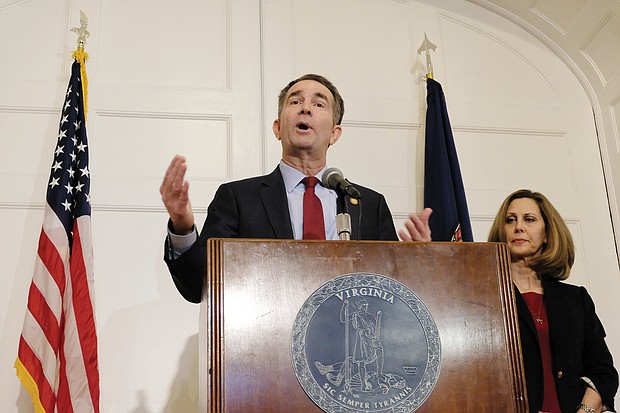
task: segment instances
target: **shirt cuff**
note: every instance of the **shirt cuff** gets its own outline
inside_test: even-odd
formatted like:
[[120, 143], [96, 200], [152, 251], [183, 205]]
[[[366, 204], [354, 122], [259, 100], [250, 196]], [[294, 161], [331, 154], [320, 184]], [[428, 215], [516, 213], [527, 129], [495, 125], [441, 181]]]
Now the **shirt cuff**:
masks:
[[172, 254], [172, 259], [175, 259], [182, 254], [191, 248], [198, 238], [197, 230], [195, 224], [192, 229], [192, 232], [186, 235], [181, 235], [175, 234], [171, 231], [169, 227], [167, 229], [170, 246]]

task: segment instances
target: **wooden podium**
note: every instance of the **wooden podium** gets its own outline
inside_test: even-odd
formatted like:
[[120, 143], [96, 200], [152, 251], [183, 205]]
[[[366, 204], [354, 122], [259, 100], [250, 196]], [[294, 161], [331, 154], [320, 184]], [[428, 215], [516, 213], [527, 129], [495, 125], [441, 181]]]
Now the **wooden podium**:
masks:
[[[312, 293], [330, 280], [346, 274], [365, 273], [377, 274], [393, 278], [413, 291], [430, 312], [438, 330], [441, 343], [441, 363], [434, 387], [423, 403], [413, 410], [424, 413], [438, 412], [483, 413], [488, 412], [527, 413], [527, 403], [514, 295], [509, 273], [509, 257], [505, 245], [493, 243], [425, 243], [350, 241], [300, 241], [212, 239], [208, 242], [207, 271], [202, 300], [200, 333], [201, 363], [200, 392], [202, 411], [212, 413], [265, 412], [323, 412], [300, 385], [292, 360], [292, 333], [298, 312]], [[336, 410], [354, 413], [385, 411], [367, 407]]]

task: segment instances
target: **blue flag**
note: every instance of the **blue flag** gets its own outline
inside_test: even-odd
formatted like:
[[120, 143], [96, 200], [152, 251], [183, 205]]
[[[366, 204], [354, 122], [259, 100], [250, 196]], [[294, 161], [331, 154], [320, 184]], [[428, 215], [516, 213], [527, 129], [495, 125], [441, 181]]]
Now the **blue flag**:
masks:
[[425, 142], [424, 205], [434, 210], [429, 222], [433, 241], [473, 241], [473, 237], [467, 204], [459, 164], [443, 92], [441, 85], [433, 79], [427, 78], [427, 104]]

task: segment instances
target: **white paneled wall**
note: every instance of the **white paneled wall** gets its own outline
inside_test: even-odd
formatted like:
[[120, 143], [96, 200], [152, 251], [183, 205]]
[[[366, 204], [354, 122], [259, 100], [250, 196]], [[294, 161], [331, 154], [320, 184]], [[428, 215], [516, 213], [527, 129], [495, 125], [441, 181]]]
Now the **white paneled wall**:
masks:
[[452, 0], [420, 1], [390, 0], [318, 0], [307, 2], [285, 0], [189, 1], [180, 4], [161, 1], [128, 2], [89, 0], [0, 0], [0, 107], [0, 225], [4, 230], [0, 243], [5, 259], [0, 279], [0, 411], [24, 413], [34, 411], [12, 370], [42, 221], [44, 195], [76, 36], [68, 30], [79, 24], [79, 9], [88, 14], [90, 36], [88, 40], [90, 93], [88, 127], [91, 157], [97, 317], [103, 413], [198, 412], [198, 306], [185, 302], [176, 291], [162, 260], [166, 215], [157, 190], [171, 156], [178, 153], [188, 156], [190, 191], [199, 222], [203, 221], [208, 203], [219, 183], [272, 171], [280, 158], [280, 146], [271, 131], [278, 91], [291, 79], [308, 72], [324, 73], [342, 92], [346, 106], [343, 138], [329, 150], [328, 159], [352, 180], [385, 193], [399, 228], [408, 214], [423, 208], [423, 141], [425, 105], [425, 58], [416, 53], [426, 33], [439, 48], [432, 55], [436, 79], [444, 86], [477, 241], [483, 241], [502, 198], [517, 188], [528, 187], [546, 193], [564, 215], [576, 240], [578, 254], [572, 282], [588, 286], [609, 334], [613, 353], [620, 358], [620, 333], [615, 316], [620, 310], [616, 297], [620, 282], [594, 120], [586, 92], [568, 66], [539, 41], [507, 20], [470, 3]]

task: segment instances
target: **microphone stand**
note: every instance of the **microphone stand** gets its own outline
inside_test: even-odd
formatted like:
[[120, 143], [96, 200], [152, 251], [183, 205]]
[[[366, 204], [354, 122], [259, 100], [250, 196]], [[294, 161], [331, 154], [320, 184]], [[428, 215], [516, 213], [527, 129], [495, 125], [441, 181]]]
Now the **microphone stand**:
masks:
[[338, 197], [338, 212], [336, 216], [336, 223], [337, 231], [340, 240], [350, 240], [351, 230], [351, 218], [348, 212], [348, 207], [346, 198], [346, 194], [340, 193]]

